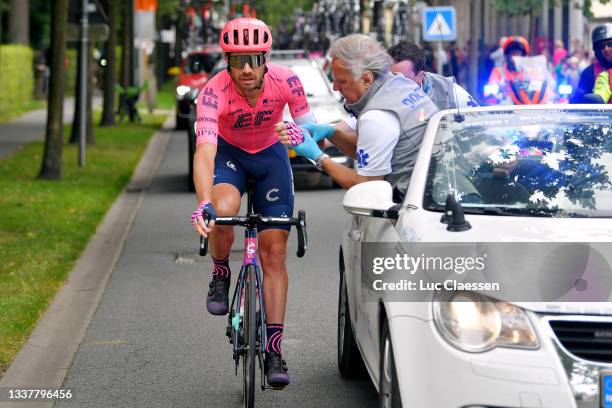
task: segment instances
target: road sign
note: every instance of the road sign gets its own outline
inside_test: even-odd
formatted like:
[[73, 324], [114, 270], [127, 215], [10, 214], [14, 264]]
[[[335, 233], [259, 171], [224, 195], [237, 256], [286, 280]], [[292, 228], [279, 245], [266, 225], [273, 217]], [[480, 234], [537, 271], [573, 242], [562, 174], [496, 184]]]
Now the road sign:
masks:
[[426, 41], [455, 41], [457, 34], [457, 29], [455, 7], [428, 7], [423, 10], [423, 39]]
[[[95, 23], [93, 24], [89, 24], [88, 27], [87, 36], [89, 41], [107, 41], [109, 34], [109, 26], [106, 24]], [[81, 37], [81, 27], [79, 24], [69, 23], [67, 28], [67, 41], [80, 41]]]

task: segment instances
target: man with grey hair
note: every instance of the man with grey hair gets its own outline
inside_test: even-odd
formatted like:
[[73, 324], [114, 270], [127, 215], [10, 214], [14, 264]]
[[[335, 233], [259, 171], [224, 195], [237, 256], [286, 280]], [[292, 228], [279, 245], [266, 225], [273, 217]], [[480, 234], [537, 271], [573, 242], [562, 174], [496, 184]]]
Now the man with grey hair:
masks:
[[[378, 42], [363, 34], [353, 34], [337, 40], [330, 49], [334, 79], [334, 88], [346, 98], [345, 108], [354, 114], [356, 119], [355, 134], [349, 122], [343, 122], [334, 126], [319, 124], [308, 124], [298, 127], [292, 124], [278, 123], [276, 129], [281, 142], [292, 145], [296, 153], [315, 162], [318, 168], [327, 172], [335, 182], [345, 188], [367, 181], [385, 179], [394, 187], [394, 197], [399, 201], [406, 192], [428, 119], [437, 111], [436, 106], [415, 82], [400, 75], [393, 75], [390, 71], [392, 59]], [[319, 149], [317, 142], [327, 138], [349, 156], [357, 160], [358, 166], [357, 171], [334, 162]]]

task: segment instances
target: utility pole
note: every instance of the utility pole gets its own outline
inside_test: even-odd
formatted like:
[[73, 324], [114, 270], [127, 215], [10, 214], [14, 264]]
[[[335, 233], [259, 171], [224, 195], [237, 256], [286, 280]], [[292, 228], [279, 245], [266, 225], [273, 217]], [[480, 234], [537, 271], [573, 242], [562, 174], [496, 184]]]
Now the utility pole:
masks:
[[80, 101], [81, 105], [80, 114], [79, 139], [79, 154], [78, 163], [80, 167], [85, 167], [85, 154], [86, 142], [87, 110], [86, 106], [87, 94], [87, 89], [89, 80], [88, 69], [88, 33], [89, 26], [88, 11], [88, 0], [81, 0], [82, 4], [81, 22], [80, 59], [81, 70], [80, 74], [82, 79], [79, 85]]

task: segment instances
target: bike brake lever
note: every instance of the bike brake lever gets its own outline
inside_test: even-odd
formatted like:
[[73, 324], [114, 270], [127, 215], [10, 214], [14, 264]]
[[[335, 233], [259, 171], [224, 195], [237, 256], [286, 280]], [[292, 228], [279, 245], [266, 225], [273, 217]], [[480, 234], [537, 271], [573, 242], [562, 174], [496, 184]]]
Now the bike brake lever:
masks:
[[[208, 238], [206, 237], [200, 236], [200, 242], [199, 255], [202, 256], [206, 256], [208, 249]], [[205, 226], [208, 226], [210, 219], [210, 215], [206, 214], [204, 218]]]

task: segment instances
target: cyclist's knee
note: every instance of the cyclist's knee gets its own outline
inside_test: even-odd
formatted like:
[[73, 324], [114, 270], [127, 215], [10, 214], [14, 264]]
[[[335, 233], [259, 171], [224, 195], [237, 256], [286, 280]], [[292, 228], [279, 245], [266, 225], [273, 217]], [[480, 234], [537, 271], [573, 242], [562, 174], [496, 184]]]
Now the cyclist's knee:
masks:
[[259, 253], [262, 263], [271, 264], [284, 264], [286, 255], [287, 240], [288, 232], [283, 230], [265, 230], [260, 233], [259, 248]]
[[221, 185], [217, 185], [213, 187], [212, 201], [218, 216], [236, 216], [240, 208], [240, 192], [234, 186], [227, 184], [223, 184]]

